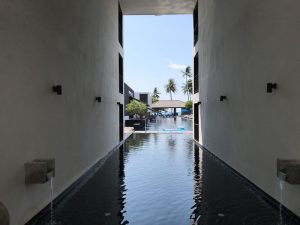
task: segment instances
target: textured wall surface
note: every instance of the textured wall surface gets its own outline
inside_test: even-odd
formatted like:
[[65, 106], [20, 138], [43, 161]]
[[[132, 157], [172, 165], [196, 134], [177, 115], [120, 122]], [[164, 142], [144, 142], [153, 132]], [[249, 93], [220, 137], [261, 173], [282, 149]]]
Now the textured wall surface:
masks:
[[[300, 0], [199, 0], [199, 40], [195, 48], [195, 53], [199, 51], [199, 97], [201, 103], [201, 122], [202, 144], [212, 152], [277, 200], [280, 199], [279, 183], [276, 177], [276, 158], [293, 159], [300, 159], [300, 106], [299, 102], [300, 92], [300, 19], [299, 12]], [[284, 184], [283, 201], [285, 206], [300, 216], [300, 187]], [[272, 93], [266, 93], [266, 82], [278, 82], [278, 90]], [[219, 102], [220, 95], [227, 95], [228, 101]]]
[[177, 14], [188, 14], [192, 13], [192, 11], [195, 5], [196, 0], [120, 0], [121, 6], [122, 4], [124, 14], [129, 15], [148, 15]]
[[[5, 204], [9, 211], [12, 225], [22, 225], [49, 202], [49, 183], [41, 185], [24, 185], [24, 164], [37, 158], [56, 158], [56, 176], [54, 182], [55, 196], [62, 191], [99, 159], [106, 155], [111, 149], [119, 143], [118, 130], [118, 116], [119, 110], [117, 102], [123, 102], [123, 98], [118, 90], [118, 54], [122, 50], [118, 40], [118, 0], [61, 0], [57, 1], [37, 0], [28, 1], [18, 0], [0, 0], [0, 148], [0, 200]], [[51, 89], [54, 84], [61, 84], [63, 88], [63, 95], [59, 96], [53, 93]], [[96, 103], [94, 96], [102, 96], [102, 103]]]

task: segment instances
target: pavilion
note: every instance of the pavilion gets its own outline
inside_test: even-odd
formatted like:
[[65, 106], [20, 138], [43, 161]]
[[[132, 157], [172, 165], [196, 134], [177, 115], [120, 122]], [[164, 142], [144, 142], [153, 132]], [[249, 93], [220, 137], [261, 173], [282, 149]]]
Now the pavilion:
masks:
[[152, 105], [152, 109], [162, 110], [172, 108], [170, 109], [174, 109], [174, 114], [176, 114], [176, 108], [185, 108], [185, 103], [183, 101], [177, 100], [159, 100], [159, 101], [155, 103]]

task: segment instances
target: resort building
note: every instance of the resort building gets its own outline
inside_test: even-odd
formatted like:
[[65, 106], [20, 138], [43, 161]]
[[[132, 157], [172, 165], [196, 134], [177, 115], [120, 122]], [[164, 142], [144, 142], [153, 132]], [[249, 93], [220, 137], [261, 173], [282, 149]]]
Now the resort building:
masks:
[[[152, 107], [151, 93], [147, 92], [135, 92], [128, 84], [124, 83], [124, 105], [125, 109], [128, 103], [133, 100], [136, 100], [143, 103], [147, 105], [148, 111], [150, 114]], [[124, 119], [127, 120], [129, 119], [129, 116], [127, 112], [125, 111], [124, 111], [124, 115], [125, 115]]]
[[152, 108], [156, 110], [164, 110], [171, 109], [172, 113], [175, 114], [177, 113], [177, 109], [181, 109], [179, 110], [185, 109], [185, 103], [183, 101], [177, 100], [159, 100], [159, 101], [153, 104]]
[[[134, 96], [135, 96], [134, 92], [135, 94], [134, 90], [125, 83], [124, 84], [124, 105], [126, 110], [126, 108], [127, 104], [131, 103], [129, 102], [135, 99]], [[129, 116], [127, 112], [125, 110], [124, 112], [124, 119], [127, 120], [129, 119]]]
[[[124, 85], [123, 58], [123, 15], [156, 15], [193, 14], [194, 26], [193, 72], [194, 138], [196, 142], [238, 173], [243, 178], [277, 202], [282, 201], [283, 206], [294, 215], [300, 216], [300, 191], [298, 174], [300, 155], [300, 87], [300, 52], [299, 45], [300, 33], [299, 0], [163, 0], [159, 1], [147, 0], [69, 0], [62, 1], [35, 0], [0, 0], [0, 144], [0, 220], [4, 221], [7, 215], [2, 206], [6, 208], [10, 217], [10, 225], [24, 225], [41, 212], [49, 203], [49, 176], [54, 176], [54, 198], [59, 198], [95, 165], [123, 143], [124, 111], [124, 94], [131, 90]], [[133, 96], [152, 107], [150, 94], [133, 92]], [[279, 190], [278, 175], [286, 181], [281, 195]], [[281, 160], [293, 160], [291, 164], [280, 164]], [[115, 170], [116, 175], [123, 172]]]
[[151, 93], [147, 92], [135, 92], [135, 99], [137, 99], [142, 102], [146, 104], [148, 106], [148, 110], [151, 111], [152, 105]]

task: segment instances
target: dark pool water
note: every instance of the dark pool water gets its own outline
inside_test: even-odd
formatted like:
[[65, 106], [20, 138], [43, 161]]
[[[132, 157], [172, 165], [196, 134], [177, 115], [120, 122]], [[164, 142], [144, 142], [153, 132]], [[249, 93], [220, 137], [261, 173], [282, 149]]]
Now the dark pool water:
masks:
[[173, 118], [169, 118], [157, 117], [157, 121], [156, 122], [152, 122], [148, 124], [147, 130], [154, 131], [162, 131], [165, 129], [169, 129], [184, 128], [184, 130], [191, 131], [192, 131], [192, 122], [191, 120], [183, 119], [180, 117]]
[[[190, 135], [184, 134], [133, 134], [119, 151], [115, 151], [102, 166], [98, 168], [70, 193], [56, 204], [54, 211], [56, 224], [65, 225], [114, 225], [121, 224], [144, 225], [191, 225], [191, 218], [198, 218], [198, 224], [209, 225], [219, 224], [228, 225], [280, 225], [279, 209], [271, 205], [251, 188], [242, 181], [209, 153], [200, 149], [194, 145]], [[49, 224], [50, 214], [46, 213], [30, 223], [40, 225]], [[295, 225], [287, 216], [283, 215], [283, 224]]]

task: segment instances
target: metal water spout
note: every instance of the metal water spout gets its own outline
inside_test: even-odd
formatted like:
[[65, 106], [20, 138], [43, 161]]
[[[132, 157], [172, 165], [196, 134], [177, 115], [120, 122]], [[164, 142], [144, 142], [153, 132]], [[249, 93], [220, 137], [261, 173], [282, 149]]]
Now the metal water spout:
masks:
[[31, 162], [25, 163], [25, 184], [42, 184], [48, 182], [53, 177], [55, 177], [55, 159], [37, 159]]
[[300, 160], [288, 160], [278, 159], [277, 162], [277, 177], [281, 180], [286, 182], [290, 184], [300, 184]]

